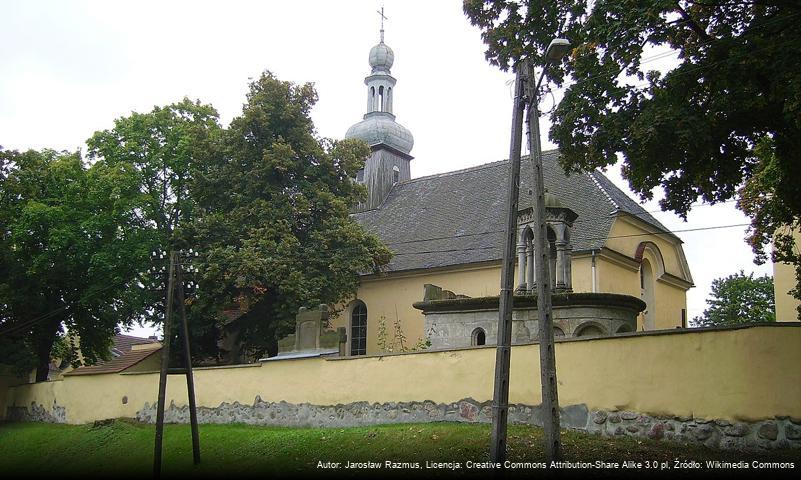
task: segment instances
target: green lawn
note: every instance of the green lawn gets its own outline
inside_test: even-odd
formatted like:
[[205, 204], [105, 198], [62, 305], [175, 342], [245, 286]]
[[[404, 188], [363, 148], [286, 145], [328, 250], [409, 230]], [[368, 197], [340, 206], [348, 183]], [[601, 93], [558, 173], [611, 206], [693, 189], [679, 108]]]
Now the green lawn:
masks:
[[[455, 473], [448, 469], [426, 469], [426, 461], [460, 462], [463, 469], [459, 473], [487, 475], [491, 471], [478, 469], [465, 470], [465, 461], [488, 462], [490, 425], [443, 423], [431, 423], [336, 429], [302, 429], [224, 425], [200, 425], [202, 464], [196, 467], [192, 465], [190, 429], [187, 425], [166, 425], [165, 430], [164, 476], [241, 476], [266, 478], [296, 474], [338, 477], [347, 474], [364, 478], [376, 478], [393, 474], [399, 476], [444, 476]], [[0, 472], [34, 476], [82, 476], [147, 477], [151, 474], [154, 434], [154, 426], [119, 420], [100, 425], [0, 424]], [[801, 450], [791, 450], [751, 453], [715, 451], [664, 442], [640, 441], [630, 438], [611, 439], [569, 431], [562, 436], [566, 460], [586, 462], [602, 461], [669, 462], [672, 468], [674, 459], [699, 461], [702, 465], [706, 460], [791, 462], [801, 466]], [[543, 462], [541, 429], [527, 426], [511, 426], [509, 432], [509, 459], [518, 462]], [[382, 464], [381, 470], [346, 470], [344, 463], [373, 461]], [[386, 460], [397, 462], [420, 462], [420, 469], [386, 470]], [[318, 469], [320, 461], [342, 463], [339, 469]], [[539, 476], [535, 470], [518, 470], [527, 476]]]

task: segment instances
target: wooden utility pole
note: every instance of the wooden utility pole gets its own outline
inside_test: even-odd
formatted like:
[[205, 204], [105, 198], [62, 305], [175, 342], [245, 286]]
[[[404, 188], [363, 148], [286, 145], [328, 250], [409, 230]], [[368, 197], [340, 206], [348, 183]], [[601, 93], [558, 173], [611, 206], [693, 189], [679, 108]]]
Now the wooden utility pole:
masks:
[[517, 216], [519, 199], [520, 167], [524, 105], [522, 97], [527, 70], [524, 64], [518, 64], [516, 68], [513, 107], [510, 154], [510, 166], [505, 235], [499, 304], [499, 318], [497, 342], [493, 404], [493, 414], [490, 455], [493, 462], [502, 464], [506, 458], [511, 338], [513, 302], [513, 288], [515, 264], [515, 252], [517, 236]]
[[181, 264], [179, 262], [176, 269], [177, 289], [178, 287], [177, 295], [179, 304], [181, 321], [182, 326], [181, 335], [183, 339], [184, 354], [189, 407], [193, 452], [193, 458], [194, 464], [200, 464], [200, 448], [194, 385], [192, 365], [188, 324], [186, 313], [186, 308]]
[[526, 97], [528, 102], [527, 117], [529, 132], [529, 145], [530, 157], [533, 170], [534, 220], [536, 227], [534, 238], [534, 247], [536, 258], [536, 274], [541, 385], [542, 398], [541, 411], [544, 432], [546, 461], [549, 462], [561, 460], [560, 423], [554, 345], [551, 292], [549, 245], [547, 239], [547, 231], [545, 205], [545, 194], [540, 137], [538, 104], [539, 98], [538, 90], [540, 81], [535, 83], [532, 66], [528, 64], [529, 74], [526, 81]]
[[159, 478], [161, 473], [164, 418], [165, 401], [167, 376], [170, 357], [171, 329], [171, 320], [173, 305], [174, 283], [175, 253], [173, 250], [169, 255], [168, 282], [166, 297], [165, 316], [163, 331], [163, 340], [161, 352], [161, 364], [159, 382], [155, 440], [153, 472], [154, 478]]
[[177, 283], [177, 297], [179, 304], [181, 320], [181, 335], [183, 343], [185, 362], [185, 368], [177, 373], [185, 373], [188, 392], [193, 449], [193, 459], [195, 464], [200, 463], [200, 451], [191, 357], [188, 329], [185, 308], [185, 301], [181, 268], [177, 252], [172, 251], [169, 256], [169, 263], [165, 315], [163, 330], [163, 343], [162, 347], [157, 410], [153, 473], [154, 478], [159, 478], [161, 474], [163, 443], [164, 417], [167, 377], [171, 372], [169, 368], [170, 354], [170, 347], [172, 336], [172, 316]]

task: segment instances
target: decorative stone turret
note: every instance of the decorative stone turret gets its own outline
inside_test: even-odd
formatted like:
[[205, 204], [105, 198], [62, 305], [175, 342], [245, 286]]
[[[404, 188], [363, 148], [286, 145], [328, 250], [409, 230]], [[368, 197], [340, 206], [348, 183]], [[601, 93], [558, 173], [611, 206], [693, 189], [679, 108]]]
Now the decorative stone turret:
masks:
[[[551, 285], [554, 292], [572, 292], [572, 246], [570, 242], [572, 226], [577, 217], [576, 213], [563, 205], [555, 195], [545, 192], [545, 203], [548, 247]], [[533, 207], [527, 207], [518, 212], [518, 282], [517, 293], [536, 293], [534, 242], [534, 225]]]
[[374, 209], [381, 205], [394, 185], [410, 179], [410, 161], [414, 158], [409, 154], [415, 142], [410, 131], [395, 121], [393, 110], [393, 101], [396, 79], [391, 75], [390, 70], [394, 62], [394, 53], [390, 47], [384, 43], [383, 15], [380, 42], [370, 50], [369, 59], [371, 74], [365, 78], [364, 82], [367, 87], [367, 111], [362, 120], [349, 128], [344, 138], [362, 139], [371, 147], [372, 153], [366, 161], [364, 169], [360, 171], [356, 180], [367, 185], [368, 195], [367, 201], [357, 207], [358, 211]]

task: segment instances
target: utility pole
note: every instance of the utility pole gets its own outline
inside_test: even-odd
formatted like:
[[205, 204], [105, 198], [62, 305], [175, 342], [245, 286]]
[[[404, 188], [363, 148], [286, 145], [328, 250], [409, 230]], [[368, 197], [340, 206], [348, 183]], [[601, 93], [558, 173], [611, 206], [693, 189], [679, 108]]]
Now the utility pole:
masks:
[[516, 66], [515, 88], [511, 136], [509, 185], [499, 304], [499, 317], [493, 400], [493, 421], [490, 452], [491, 460], [502, 465], [506, 458], [511, 344], [511, 334], [514, 293], [513, 289], [519, 196], [523, 111], [527, 105], [530, 155], [533, 171], [534, 217], [536, 228], [534, 248], [537, 256], [536, 273], [541, 385], [541, 408], [545, 440], [545, 452], [548, 463], [561, 459], [560, 423], [554, 345], [547, 231], [545, 211], [545, 196], [540, 139], [538, 103], [540, 86], [549, 64], [560, 61], [570, 49], [570, 43], [566, 39], [556, 38], [551, 41], [546, 51], [543, 70], [538, 81], [534, 81], [533, 65], [528, 58], [519, 62]]
[[173, 305], [174, 283], [175, 253], [173, 250], [169, 256], [168, 279], [168, 283], [166, 295], [165, 316], [163, 331], [163, 342], [161, 352], [161, 364], [159, 382], [155, 439], [153, 473], [154, 478], [159, 478], [161, 473], [165, 401], [168, 369], [170, 357], [171, 329], [171, 321]]
[[[560, 422], [554, 344], [551, 296], [551, 283], [549, 267], [550, 262], [545, 209], [545, 194], [540, 137], [538, 104], [539, 98], [539, 82], [534, 82], [533, 67], [529, 65], [529, 74], [526, 83], [526, 95], [528, 103], [527, 118], [529, 133], [529, 152], [533, 171], [534, 221], [536, 228], [534, 238], [534, 247], [536, 258], [536, 274], [541, 393], [542, 398], [541, 411], [544, 433], [544, 450], [548, 464], [561, 459]], [[542, 76], [546, 73], [543, 69]]]
[[[168, 373], [185, 373], [189, 402], [194, 464], [200, 464], [200, 449], [192, 367], [188, 325], [185, 308], [185, 297], [181, 267], [178, 252], [172, 250], [169, 255], [169, 261], [165, 316], [163, 331], [163, 343], [162, 347], [157, 410], [153, 473], [154, 478], [159, 478], [161, 474], [163, 443], [164, 415], [166, 396], [166, 386]], [[183, 341], [185, 368], [176, 372], [169, 370], [170, 348], [172, 336], [172, 316], [176, 289], [180, 312], [181, 324], [180, 335]]]
[[520, 166], [524, 105], [523, 98], [524, 82], [528, 73], [525, 63], [519, 63], [516, 67], [513, 107], [510, 154], [510, 167], [505, 235], [499, 304], [499, 314], [493, 402], [493, 414], [490, 455], [493, 462], [502, 464], [506, 458], [511, 338], [513, 302], [513, 287], [515, 264], [515, 252], [517, 236], [517, 216], [519, 200]]
[[196, 465], [200, 463], [200, 448], [194, 385], [189, 335], [188, 324], [186, 314], [183, 278], [182, 277], [182, 268], [179, 261], [176, 269], [177, 289], [177, 298], [179, 303], [183, 341], [186, 377], [190, 415], [191, 432], [193, 449], [193, 460]]

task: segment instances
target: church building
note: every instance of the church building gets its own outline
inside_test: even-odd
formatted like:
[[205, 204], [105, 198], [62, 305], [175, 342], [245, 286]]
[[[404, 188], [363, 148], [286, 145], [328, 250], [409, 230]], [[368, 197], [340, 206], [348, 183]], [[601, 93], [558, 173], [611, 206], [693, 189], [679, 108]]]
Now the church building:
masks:
[[[399, 322], [408, 347], [428, 337], [424, 315], [412, 305], [423, 300], [426, 285], [469, 297], [490, 297], [499, 295], [509, 164], [509, 160], [413, 179], [410, 173], [414, 141], [411, 132], [395, 120], [392, 104], [397, 81], [391, 74], [395, 53], [384, 41], [382, 28], [381, 41], [369, 51], [370, 73], [365, 79], [367, 99], [364, 119], [348, 129], [346, 138], [359, 138], [370, 145], [372, 152], [356, 179], [368, 188], [368, 197], [353, 214], [353, 218], [367, 230], [378, 236], [395, 255], [382, 273], [363, 275], [357, 295], [332, 322], [333, 327], [346, 327], [349, 355], [381, 354], [379, 328], [382, 323], [392, 340], [394, 323]], [[645, 310], [636, 317], [637, 331], [686, 327], [686, 291], [694, 285], [682, 247], [682, 241], [598, 171], [567, 176], [558, 164], [558, 151], [548, 151], [543, 154], [545, 185], [548, 192], [548, 217], [552, 283], [555, 291], [627, 294], [645, 301]], [[531, 183], [532, 170], [527, 157], [522, 158], [516, 287], [518, 295], [530, 294], [534, 289], [532, 236], [529, 226], [532, 202]], [[615, 334], [600, 328], [592, 333], [606, 335]], [[486, 338], [481, 334], [472, 344], [483, 344]], [[568, 337], [582, 332], [564, 332]]]

